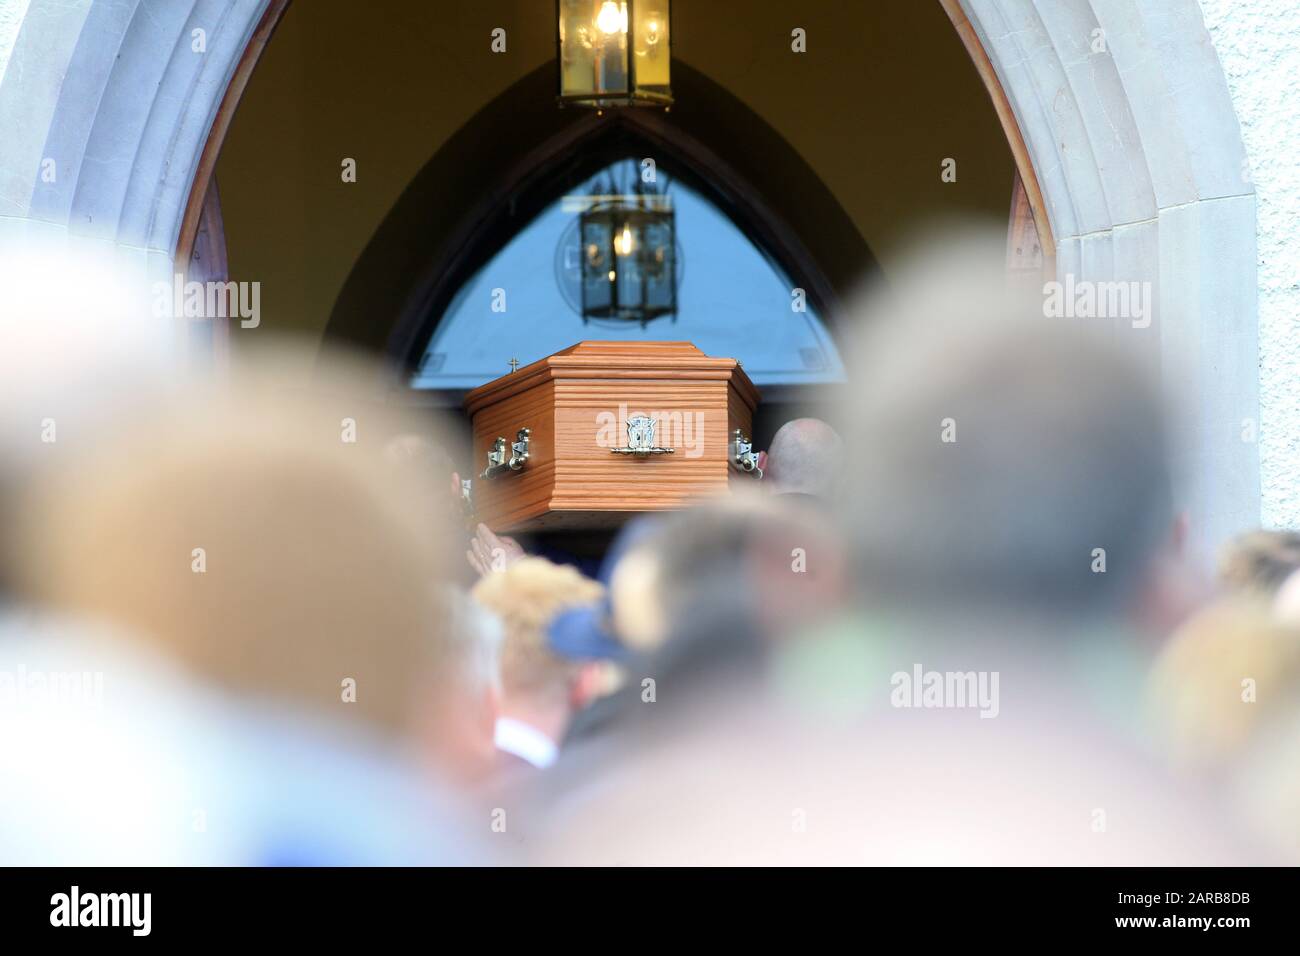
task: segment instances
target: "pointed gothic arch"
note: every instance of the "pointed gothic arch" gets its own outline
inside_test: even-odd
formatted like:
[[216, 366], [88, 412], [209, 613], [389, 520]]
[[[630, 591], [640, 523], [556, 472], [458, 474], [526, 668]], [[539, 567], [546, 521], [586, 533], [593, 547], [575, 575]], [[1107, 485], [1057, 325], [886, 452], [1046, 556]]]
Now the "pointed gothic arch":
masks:
[[[1058, 274], [1093, 280], [1151, 281], [1155, 291], [1153, 355], [1178, 357], [1199, 376], [1196, 409], [1190, 418], [1193, 536], [1204, 547], [1260, 520], [1259, 455], [1244, 426], [1259, 423], [1255, 197], [1226, 80], [1196, 0], [936, 0], [944, 4], [996, 102], [1027, 186], [1042, 194], [1034, 219], [1049, 224]], [[146, 283], [168, 278], [192, 246], [210, 169], [240, 91], [286, 0], [182, 0], [165, 4], [126, 1], [30, 5], [7, 52], [25, 69], [7, 69], [0, 83], [0, 253], [73, 239], [93, 239], [114, 255], [124, 279]], [[554, 70], [549, 64], [519, 83], [445, 145], [410, 186], [362, 255], [332, 311], [328, 334], [409, 359], [442, 262], [454, 268], [494, 225], [491, 209], [524, 202], [556, 136], [591, 134], [604, 118], [535, 106], [553, 102]], [[687, 63], [673, 64], [679, 103], [668, 117], [630, 114], [614, 119], [652, 137], [658, 121], [682, 150], [692, 138], [699, 147], [693, 158], [727, 192], [740, 216], [753, 209], [751, 228], [820, 299], [828, 319], [871, 253], [829, 192], [778, 134]], [[41, 162], [57, 155], [61, 172], [56, 185], [41, 180]], [[206, 53], [192, 56], [190, 37], [206, 29]]]
[[876, 272], [875, 260], [847, 213], [794, 148], [736, 97], [687, 64], [675, 64], [674, 83], [679, 102], [670, 113], [637, 109], [596, 112], [555, 107], [554, 67], [541, 66], [487, 105], [434, 154], [408, 186], [363, 251], [337, 299], [326, 334], [383, 353], [409, 370], [456, 291], [517, 232], [568, 188], [627, 155], [645, 155], [716, 204], [802, 288], [831, 328], [853, 286]]

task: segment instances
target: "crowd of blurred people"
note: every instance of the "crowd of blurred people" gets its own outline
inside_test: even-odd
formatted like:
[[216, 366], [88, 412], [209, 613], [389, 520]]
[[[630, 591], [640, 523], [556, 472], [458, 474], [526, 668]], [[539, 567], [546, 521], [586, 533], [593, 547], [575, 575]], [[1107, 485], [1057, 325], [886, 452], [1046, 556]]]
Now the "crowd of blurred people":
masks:
[[631, 520], [592, 575], [529, 552], [525, 544], [464, 520], [440, 423], [392, 402], [384, 371], [356, 357], [324, 357], [309, 389], [281, 385], [275, 348], [248, 349], [219, 381], [178, 380], [147, 351], [34, 349], [31, 336], [2, 353], [8, 395], [0, 436], [0, 862], [46, 864], [1272, 863], [1300, 860], [1300, 533], [1260, 529], [1223, 543], [1217, 578], [1191, 552], [1178, 496], [1168, 395], [1119, 339], [1082, 326], [1021, 317], [1018, 305], [956, 281], [945, 293], [864, 304], [852, 386], [829, 422], [798, 418], [775, 434], [749, 493]]

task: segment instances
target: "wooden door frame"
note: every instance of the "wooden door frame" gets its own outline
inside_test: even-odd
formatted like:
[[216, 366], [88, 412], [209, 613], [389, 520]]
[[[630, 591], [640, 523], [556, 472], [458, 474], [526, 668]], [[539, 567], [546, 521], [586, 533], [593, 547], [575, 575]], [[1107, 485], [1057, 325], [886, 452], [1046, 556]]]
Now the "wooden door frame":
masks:
[[[181, 222], [174, 253], [174, 261], [178, 269], [184, 270], [193, 253], [201, 219], [209, 196], [209, 186], [229, 127], [250, 78], [291, 0], [271, 0], [252, 34], [235, 68], [217, 111], [199, 158]], [[224, 233], [221, 241], [224, 248]]]
[[1056, 246], [1042, 191], [1020, 127], [1009, 100], [993, 65], [974, 28], [958, 0], [938, 0], [957, 32], [992, 102], [1013, 156], [1020, 180], [1029, 203], [1043, 256], [1043, 273], [1048, 278], [1055, 278]]

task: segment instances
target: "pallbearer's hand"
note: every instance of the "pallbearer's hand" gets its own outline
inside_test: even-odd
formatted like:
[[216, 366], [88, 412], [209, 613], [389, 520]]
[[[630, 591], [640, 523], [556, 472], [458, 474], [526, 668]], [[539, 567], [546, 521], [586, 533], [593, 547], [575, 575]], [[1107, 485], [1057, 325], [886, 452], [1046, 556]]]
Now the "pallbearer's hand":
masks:
[[480, 522], [475, 536], [470, 540], [470, 548], [466, 554], [468, 562], [481, 575], [486, 575], [495, 571], [503, 571], [511, 564], [524, 557], [525, 553], [521, 545], [510, 536], [498, 536], [485, 525]]

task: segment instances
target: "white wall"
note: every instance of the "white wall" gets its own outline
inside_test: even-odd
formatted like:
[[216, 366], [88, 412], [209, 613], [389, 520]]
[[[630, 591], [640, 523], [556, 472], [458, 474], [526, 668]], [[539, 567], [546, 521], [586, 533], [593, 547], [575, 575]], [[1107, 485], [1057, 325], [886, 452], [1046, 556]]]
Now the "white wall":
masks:
[[30, 0], [0, 0], [0, 80], [2, 80], [7, 66], [10, 60], [19, 29], [27, 12]]
[[1257, 201], [1259, 311], [1261, 512], [1267, 526], [1300, 528], [1300, 235], [1296, 235], [1300, 222], [1300, 4], [1293, 0], [1200, 0], [1205, 23], [1224, 70], [1250, 162], [1249, 175], [1255, 186]]

